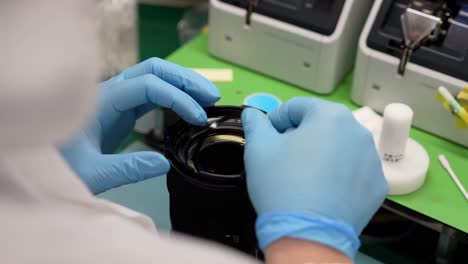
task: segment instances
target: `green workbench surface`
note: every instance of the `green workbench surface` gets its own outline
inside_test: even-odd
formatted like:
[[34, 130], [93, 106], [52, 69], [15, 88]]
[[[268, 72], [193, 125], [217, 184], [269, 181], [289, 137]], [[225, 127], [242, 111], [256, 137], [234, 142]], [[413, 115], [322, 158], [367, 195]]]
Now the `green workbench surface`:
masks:
[[[402, 196], [390, 196], [388, 199], [443, 223], [468, 233], [468, 204], [450, 177], [443, 169], [436, 158], [440, 154], [444, 153], [464, 185], [468, 188], [468, 149], [417, 129], [411, 129], [411, 137], [423, 145], [429, 154], [431, 163], [425, 184], [421, 189], [414, 193]], [[352, 75], [347, 76], [334, 93], [325, 96], [316, 94], [232, 64], [215, 58], [208, 53], [208, 39], [207, 34], [203, 34], [171, 55], [166, 59], [187, 67], [206, 68], [231, 68], [234, 72], [234, 81], [230, 83], [221, 83], [217, 84], [223, 96], [218, 105], [241, 105], [245, 97], [253, 93], [265, 92], [273, 94], [284, 101], [296, 96], [313, 96], [345, 104], [353, 110], [359, 107], [351, 102], [350, 97], [352, 82]]]

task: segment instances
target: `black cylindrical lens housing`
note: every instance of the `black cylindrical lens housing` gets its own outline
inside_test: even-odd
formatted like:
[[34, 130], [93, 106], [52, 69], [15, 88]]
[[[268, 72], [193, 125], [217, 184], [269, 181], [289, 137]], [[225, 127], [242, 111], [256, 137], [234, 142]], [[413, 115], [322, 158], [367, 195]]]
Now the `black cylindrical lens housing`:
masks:
[[173, 230], [179, 232], [219, 242], [238, 249], [249, 254], [257, 255], [258, 251], [254, 228], [256, 215], [248, 197], [246, 186], [243, 160], [244, 144], [244, 135], [241, 123], [242, 107], [212, 107], [206, 109], [208, 120], [208, 124], [204, 126], [197, 126], [191, 125], [181, 120], [166, 130], [166, 156], [171, 163], [171, 170], [167, 176], [167, 185], [170, 196], [170, 215]]

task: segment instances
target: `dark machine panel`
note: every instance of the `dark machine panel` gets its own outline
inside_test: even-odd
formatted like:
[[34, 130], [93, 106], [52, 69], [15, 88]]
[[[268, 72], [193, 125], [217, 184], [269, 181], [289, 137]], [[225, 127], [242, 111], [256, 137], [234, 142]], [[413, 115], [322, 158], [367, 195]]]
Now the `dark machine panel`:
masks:
[[436, 40], [426, 43], [414, 51], [410, 59], [411, 62], [446, 74], [463, 80], [468, 82], [468, 16], [464, 17], [465, 11], [468, 7], [468, 1], [464, 0], [441, 1], [435, 0], [416, 1], [410, 0], [384, 0], [378, 14], [367, 40], [367, 45], [371, 48], [399, 58], [401, 58], [403, 50], [403, 35], [400, 17], [409, 5], [415, 2], [421, 2], [429, 6], [442, 6], [443, 8], [433, 14], [442, 18], [444, 23], [441, 28], [441, 32]]
[[[261, 14], [319, 33], [325, 35], [332, 35], [335, 30], [343, 8], [345, 0], [258, 0], [258, 4], [254, 12]], [[248, 0], [220, 0], [223, 2], [244, 8], [246, 8]]]

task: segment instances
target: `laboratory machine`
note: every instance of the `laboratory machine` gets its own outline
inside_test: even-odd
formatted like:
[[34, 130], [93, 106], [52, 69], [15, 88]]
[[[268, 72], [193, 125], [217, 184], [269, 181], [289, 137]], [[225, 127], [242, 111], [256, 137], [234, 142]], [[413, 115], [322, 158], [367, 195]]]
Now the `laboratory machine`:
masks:
[[468, 85], [468, 0], [377, 0], [374, 4], [360, 38], [354, 76], [352, 95], [352, 100], [358, 104], [369, 106], [374, 110], [382, 113], [386, 105], [397, 102], [409, 105], [414, 112], [413, 124], [417, 127], [465, 146], [468, 146], [468, 131], [455, 126], [454, 114], [447, 110], [437, 99], [440, 87], [445, 87], [455, 98], [463, 92], [463, 88]]
[[359, 35], [364, 24], [373, 1], [369, 0], [211, 0], [209, 23], [210, 27], [209, 38], [209, 52], [213, 55], [220, 58], [315, 92], [324, 94], [332, 92], [342, 79], [350, 70], [354, 62]]

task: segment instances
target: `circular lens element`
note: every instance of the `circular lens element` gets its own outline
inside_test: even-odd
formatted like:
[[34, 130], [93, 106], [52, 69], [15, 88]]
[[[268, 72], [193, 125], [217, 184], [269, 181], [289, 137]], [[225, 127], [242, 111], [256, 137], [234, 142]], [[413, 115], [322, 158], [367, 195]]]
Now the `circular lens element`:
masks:
[[207, 109], [208, 123], [203, 126], [196, 126], [189, 124], [182, 120], [178, 122], [166, 132], [166, 155], [170, 161], [172, 166], [180, 171], [191, 181], [196, 181], [202, 185], [216, 185], [216, 189], [222, 187], [231, 188], [237, 186], [243, 181], [244, 169], [243, 156], [245, 140], [241, 120], [242, 107], [213, 107]]
[[198, 170], [214, 174], [223, 175], [239, 175], [243, 173], [244, 164], [243, 160], [244, 144], [244, 139], [238, 136], [226, 135], [215, 135], [207, 138], [200, 148], [198, 153], [196, 156], [195, 166]]

